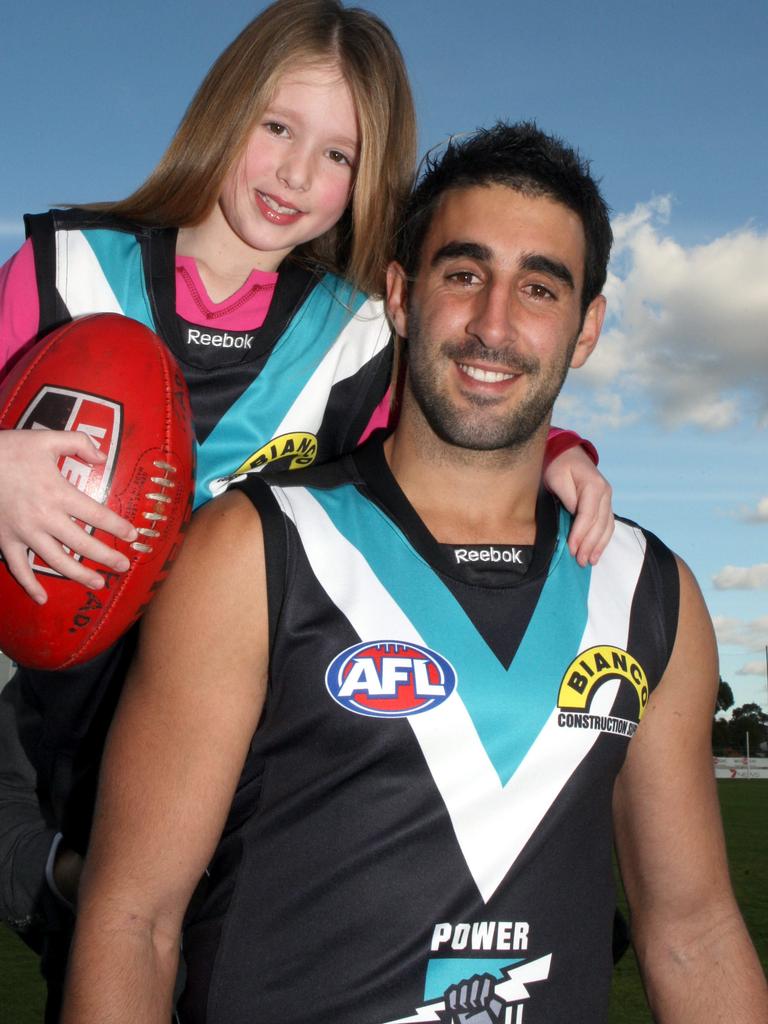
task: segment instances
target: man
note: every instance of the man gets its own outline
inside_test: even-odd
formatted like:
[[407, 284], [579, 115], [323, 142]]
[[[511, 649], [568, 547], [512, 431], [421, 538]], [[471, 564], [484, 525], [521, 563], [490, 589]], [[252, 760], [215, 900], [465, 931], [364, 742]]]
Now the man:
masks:
[[140, 652], [110, 739], [81, 903], [65, 1022], [168, 1022], [183, 918], [187, 984], [178, 1007], [182, 1022], [384, 1024], [429, 1021], [482, 1024], [595, 1023], [606, 1020], [611, 968], [612, 828], [632, 909], [634, 938], [653, 1012], [659, 1021], [755, 1023], [768, 1015], [766, 986], [730, 889], [711, 769], [709, 734], [717, 677], [712, 629], [692, 576], [657, 539], [623, 522], [597, 568], [580, 568], [566, 549], [568, 518], [539, 487], [550, 410], [569, 366], [582, 366], [599, 339], [610, 234], [606, 208], [592, 179], [574, 153], [530, 125], [500, 126], [454, 145], [428, 171], [411, 201], [398, 262], [389, 269], [387, 304], [409, 354], [400, 422], [390, 438], [300, 480], [248, 481], [201, 512], [174, 572], [147, 616]]

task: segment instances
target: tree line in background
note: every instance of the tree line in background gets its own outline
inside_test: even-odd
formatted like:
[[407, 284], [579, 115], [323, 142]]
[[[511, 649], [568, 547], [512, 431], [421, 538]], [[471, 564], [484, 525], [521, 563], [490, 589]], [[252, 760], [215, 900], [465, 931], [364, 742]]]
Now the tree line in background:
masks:
[[[719, 682], [718, 694], [712, 732], [713, 753], [717, 756], [744, 756], [747, 751], [747, 736], [749, 736], [749, 751], [751, 756], [768, 755], [768, 716], [757, 703], [747, 703], [739, 707], [733, 707], [734, 699], [730, 685], [721, 678]], [[721, 713], [732, 709], [730, 718], [721, 717]]]

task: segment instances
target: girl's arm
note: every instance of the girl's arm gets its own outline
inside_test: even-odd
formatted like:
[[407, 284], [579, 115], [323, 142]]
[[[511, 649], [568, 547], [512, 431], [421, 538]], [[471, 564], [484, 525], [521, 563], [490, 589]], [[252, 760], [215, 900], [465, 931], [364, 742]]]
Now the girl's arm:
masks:
[[548, 489], [553, 492], [568, 511], [575, 514], [568, 540], [569, 549], [581, 566], [596, 564], [613, 534], [614, 522], [611, 504], [612, 488], [597, 468], [598, 455], [593, 445], [574, 432], [552, 427], [548, 438], [544, 466], [544, 481]]

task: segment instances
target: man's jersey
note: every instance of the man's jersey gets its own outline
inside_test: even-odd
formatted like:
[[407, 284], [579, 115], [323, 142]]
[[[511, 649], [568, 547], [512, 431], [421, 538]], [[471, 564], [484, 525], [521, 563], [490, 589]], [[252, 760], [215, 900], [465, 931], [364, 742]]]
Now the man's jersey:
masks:
[[25, 219], [33, 243], [43, 332], [71, 318], [95, 312], [116, 312], [132, 317], [156, 332], [173, 352], [189, 385], [198, 444], [196, 506], [224, 490], [230, 477], [249, 471], [304, 467], [353, 450], [388, 386], [392, 359], [391, 333], [380, 301], [370, 300], [340, 279], [288, 259], [283, 263], [265, 322], [254, 331], [199, 330], [176, 315], [174, 262], [177, 230], [140, 227], [90, 212], [57, 210]]
[[654, 537], [623, 521], [597, 567], [580, 568], [567, 549], [569, 518], [546, 493], [538, 500], [536, 541], [532, 551], [508, 545], [446, 546], [435, 542], [394, 481], [378, 441], [333, 465], [239, 484], [262, 514], [267, 562], [271, 655], [267, 698], [220, 845], [188, 915], [183, 945], [189, 980], [178, 1011], [184, 1024], [308, 1023], [387, 1024], [441, 1020], [447, 988], [483, 975], [496, 1014], [483, 1019], [514, 1024], [598, 1024], [606, 1019], [612, 963], [612, 789], [629, 743], [670, 656], [676, 628], [678, 581], [674, 557]]

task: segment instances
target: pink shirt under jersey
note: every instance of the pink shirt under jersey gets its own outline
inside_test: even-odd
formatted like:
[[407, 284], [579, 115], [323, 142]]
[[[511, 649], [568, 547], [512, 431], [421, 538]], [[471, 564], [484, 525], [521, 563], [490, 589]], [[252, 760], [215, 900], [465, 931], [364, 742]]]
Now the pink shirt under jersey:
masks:
[[[199, 326], [209, 326], [214, 323], [221, 327], [236, 330], [254, 329], [261, 326], [267, 314], [279, 274], [254, 270], [238, 291], [222, 302], [214, 303], [208, 295], [193, 258], [176, 255], [176, 312], [184, 319]], [[21, 248], [0, 270], [0, 381], [11, 361], [36, 337], [39, 325], [39, 303], [31, 239], [27, 240]], [[549, 433], [546, 464], [572, 446], [581, 443], [597, 464], [597, 453], [593, 446], [573, 432], [554, 428]], [[360, 439], [361, 443], [375, 430], [390, 425], [391, 403], [389, 392], [377, 407]]]
[[208, 295], [194, 258], [177, 255], [175, 260], [176, 274], [176, 313], [185, 320], [199, 326], [210, 326], [214, 324], [230, 330], [260, 329], [265, 319], [273, 296], [278, 276], [277, 272], [253, 271], [239, 289], [222, 302], [213, 302]]
[[16, 254], [0, 268], [0, 380], [12, 358], [36, 337], [39, 321], [39, 304], [36, 281], [32, 244], [29, 239]]
[[[276, 272], [253, 271], [238, 290], [222, 302], [214, 302], [208, 295], [194, 259], [190, 257], [176, 256], [176, 312], [184, 319], [198, 326], [210, 326], [214, 324], [226, 329], [235, 330], [257, 329], [262, 326], [271, 302], [278, 276]], [[0, 366], [5, 367], [15, 354], [35, 337], [39, 328], [39, 303], [32, 245], [29, 239], [21, 248], [0, 270]]]

